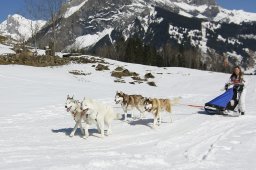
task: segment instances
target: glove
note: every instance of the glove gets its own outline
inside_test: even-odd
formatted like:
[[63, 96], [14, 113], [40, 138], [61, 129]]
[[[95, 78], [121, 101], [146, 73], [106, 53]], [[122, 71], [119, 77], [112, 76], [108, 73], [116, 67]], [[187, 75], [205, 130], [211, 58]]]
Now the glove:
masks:
[[238, 92], [242, 92], [244, 88], [244, 85], [242, 84], [238, 84], [240, 85], [235, 85], [234, 87], [237, 91]]
[[224, 89], [227, 90], [229, 86], [229, 84], [225, 84], [225, 85]]

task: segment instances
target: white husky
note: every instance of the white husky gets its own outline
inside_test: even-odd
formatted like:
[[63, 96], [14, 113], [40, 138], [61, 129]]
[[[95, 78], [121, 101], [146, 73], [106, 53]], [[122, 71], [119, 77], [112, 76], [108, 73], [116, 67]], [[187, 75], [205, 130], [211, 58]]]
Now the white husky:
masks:
[[[112, 133], [111, 128], [111, 124], [113, 119], [121, 119], [121, 115], [120, 114], [116, 114], [111, 106], [107, 105], [95, 100], [89, 99], [84, 98], [84, 99], [81, 103], [81, 111], [82, 109], [85, 113], [86, 111], [86, 123], [89, 124], [96, 124], [99, 132], [101, 135], [101, 137], [104, 137], [105, 124], [108, 128], [107, 131], [107, 135], [109, 135]], [[89, 127], [85, 128], [85, 133], [88, 133], [88, 128]]]

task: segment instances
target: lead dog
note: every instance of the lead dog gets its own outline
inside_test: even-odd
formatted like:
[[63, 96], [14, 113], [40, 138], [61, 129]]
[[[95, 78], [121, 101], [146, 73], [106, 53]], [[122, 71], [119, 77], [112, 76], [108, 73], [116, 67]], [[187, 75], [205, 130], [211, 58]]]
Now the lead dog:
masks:
[[85, 112], [86, 111], [81, 110], [81, 103], [77, 100], [74, 99], [74, 97], [70, 97], [68, 94], [66, 102], [65, 107], [67, 110], [67, 112], [70, 112], [74, 119], [76, 123], [71, 133], [70, 132], [70, 137], [73, 137], [79, 125], [80, 127], [80, 129], [83, 136], [83, 138], [87, 138], [89, 136], [88, 131], [84, 131], [83, 127], [82, 126], [82, 120], [86, 121]]
[[164, 111], [168, 112], [170, 115], [171, 121], [172, 123], [171, 112], [171, 103], [170, 99], [166, 99], [148, 98], [146, 100], [145, 98], [144, 104], [145, 110], [152, 113], [154, 117], [153, 127], [155, 128], [157, 124], [157, 122], [159, 126], [161, 123], [161, 112]]
[[[111, 106], [107, 105], [95, 100], [89, 99], [84, 98], [82, 102], [81, 103], [81, 110], [85, 111], [86, 113], [86, 123], [89, 124], [96, 124], [99, 132], [101, 135], [101, 137], [104, 137], [105, 124], [108, 128], [107, 131], [107, 135], [110, 135], [112, 132], [111, 128], [111, 124], [114, 119], [119, 119], [122, 117], [118, 114], [116, 114]], [[85, 130], [87, 134], [88, 132], [88, 128], [86, 128]]]
[[[123, 108], [125, 114], [124, 119], [125, 121], [127, 118], [127, 111], [129, 110], [133, 110], [135, 107], [140, 113], [140, 117], [141, 119], [144, 115], [145, 110], [144, 107], [144, 102], [145, 98], [143, 96], [139, 95], [128, 95], [120, 91], [121, 92], [116, 92], [115, 99], [116, 104], [120, 103], [122, 108]], [[131, 113], [131, 117], [133, 118], [133, 113]]]

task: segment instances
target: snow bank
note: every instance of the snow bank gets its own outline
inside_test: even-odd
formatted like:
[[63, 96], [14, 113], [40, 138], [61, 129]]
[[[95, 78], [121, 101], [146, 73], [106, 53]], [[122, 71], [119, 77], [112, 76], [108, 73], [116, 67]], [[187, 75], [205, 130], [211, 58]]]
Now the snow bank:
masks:
[[11, 50], [12, 47], [1, 44], [0, 45], [0, 55], [13, 54], [15, 54], [15, 51]]

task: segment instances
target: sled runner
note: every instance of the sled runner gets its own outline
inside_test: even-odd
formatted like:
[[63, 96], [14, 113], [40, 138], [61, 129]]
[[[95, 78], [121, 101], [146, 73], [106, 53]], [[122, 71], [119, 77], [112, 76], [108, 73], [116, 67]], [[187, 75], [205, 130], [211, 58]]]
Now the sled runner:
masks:
[[226, 113], [230, 111], [234, 112], [238, 112], [239, 114], [239, 110], [237, 110], [238, 102], [239, 104], [240, 95], [243, 89], [243, 86], [241, 85], [237, 85], [233, 87], [226, 90], [226, 92], [217, 97], [210, 101], [205, 104], [204, 108], [207, 113], [212, 114], [228, 114]]

